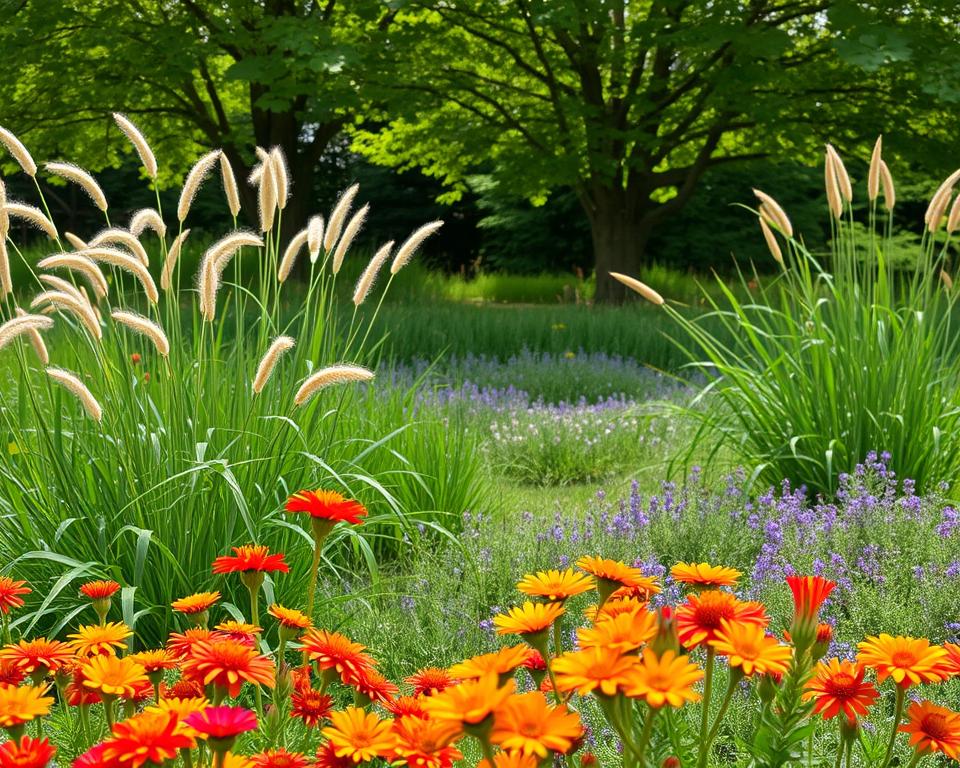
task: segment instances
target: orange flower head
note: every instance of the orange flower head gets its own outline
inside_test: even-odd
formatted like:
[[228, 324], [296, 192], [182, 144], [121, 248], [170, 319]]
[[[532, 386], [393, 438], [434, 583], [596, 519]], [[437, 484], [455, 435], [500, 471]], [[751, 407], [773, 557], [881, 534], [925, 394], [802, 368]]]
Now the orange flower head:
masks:
[[653, 638], [657, 632], [657, 615], [644, 608], [640, 609], [610, 617], [601, 617], [593, 627], [578, 629], [578, 636], [581, 648], [599, 647], [625, 654], [636, 650]]
[[495, 652], [479, 655], [453, 665], [449, 671], [452, 677], [459, 680], [476, 679], [489, 674], [502, 675], [507, 675], [525, 663], [528, 657], [530, 649], [526, 645], [504, 646]]
[[345, 710], [331, 712], [330, 717], [331, 725], [322, 729], [322, 734], [330, 743], [336, 756], [349, 759], [355, 764], [369, 762], [375, 758], [389, 756], [396, 745], [397, 740], [392, 730], [393, 721], [389, 719], [381, 719], [377, 714], [355, 707], [349, 707]]
[[196, 745], [196, 739], [180, 726], [176, 713], [172, 712], [154, 713], [143, 712], [114, 725], [111, 737], [104, 742], [103, 758], [106, 763], [129, 768], [137, 768], [148, 762], [160, 765], [177, 758], [181, 749], [193, 749]]
[[679, 656], [672, 651], [666, 651], [659, 656], [651, 650], [647, 650], [629, 674], [623, 690], [628, 697], [644, 699], [651, 708], [658, 709], [666, 705], [673, 707], [681, 707], [686, 701], [698, 701], [700, 697], [693, 689], [693, 685], [704, 677], [703, 672], [684, 655]]
[[335, 753], [333, 745], [328, 741], [321, 744], [317, 749], [315, 757], [315, 764], [316, 768], [353, 768], [356, 764], [349, 758], [344, 758], [338, 757]]
[[536, 768], [541, 764], [536, 756], [532, 754], [526, 754], [520, 751], [514, 751], [506, 752], [502, 751], [494, 754], [494, 762], [492, 767], [486, 759], [479, 760], [476, 768]]
[[116, 592], [120, 590], [121, 585], [115, 581], [109, 580], [97, 580], [83, 584], [80, 588], [80, 594], [93, 601], [106, 600], [112, 597]]
[[406, 678], [405, 682], [412, 686], [414, 696], [429, 695], [440, 692], [453, 685], [457, 684], [458, 680], [454, 678], [448, 670], [436, 667], [426, 667]]
[[81, 625], [76, 633], [68, 635], [70, 645], [78, 656], [83, 657], [97, 655], [115, 655], [117, 650], [125, 650], [127, 646], [124, 640], [134, 634], [128, 626], [119, 622], [112, 622], [102, 625]]
[[550, 706], [542, 693], [537, 691], [510, 697], [495, 712], [493, 729], [490, 735], [491, 742], [498, 745], [504, 750], [534, 754], [544, 760], [549, 753], [566, 754], [583, 734], [579, 714], [569, 711], [565, 705]]
[[938, 682], [950, 676], [946, 665], [947, 653], [943, 648], [930, 644], [928, 640], [901, 636], [894, 637], [887, 634], [881, 634], [877, 636], [868, 636], [866, 640], [858, 644], [858, 661], [876, 671], [878, 681], [882, 682], [890, 676], [896, 684], [905, 688], [923, 683]]
[[648, 610], [648, 605], [645, 599], [631, 597], [618, 598], [613, 595], [600, 606], [593, 605], [587, 607], [584, 611], [584, 616], [594, 624], [604, 618], [613, 618], [623, 613], [631, 613], [638, 610]]
[[608, 696], [613, 696], [620, 692], [629, 679], [629, 675], [637, 662], [636, 657], [622, 655], [613, 650], [597, 647], [593, 647], [577, 651], [564, 653], [553, 661], [552, 667], [560, 692], [575, 691], [582, 696], [594, 692]]
[[396, 718], [413, 717], [427, 718], [428, 715], [424, 705], [425, 697], [403, 696], [399, 696], [384, 705], [387, 710]]
[[788, 576], [786, 579], [793, 595], [794, 603], [794, 615], [790, 630], [793, 643], [797, 649], [803, 651], [810, 647], [815, 641], [820, 609], [835, 587], [835, 583], [820, 576]]
[[71, 661], [74, 655], [70, 646], [59, 641], [41, 638], [33, 640], [21, 640], [16, 643], [5, 646], [0, 652], [0, 659], [8, 662], [26, 674], [33, 675], [48, 673], [55, 673], [64, 665]]
[[500, 614], [494, 617], [497, 635], [516, 634], [523, 637], [536, 636], [546, 632], [564, 612], [563, 603], [534, 603], [527, 600], [522, 607], [512, 607], [507, 614]]
[[655, 581], [645, 576], [639, 568], [628, 566], [623, 562], [597, 557], [583, 556], [576, 563], [577, 567], [595, 577], [598, 582], [597, 586], [602, 602], [606, 600], [614, 591], [621, 587], [636, 588], [641, 588], [645, 590], [652, 584], [656, 591], [660, 591]]
[[294, 690], [291, 696], [291, 715], [301, 720], [307, 727], [316, 727], [324, 720], [328, 718], [333, 706], [333, 701], [331, 696], [311, 688], [307, 687]]
[[395, 760], [390, 760], [391, 764], [403, 763], [412, 768], [451, 768], [456, 761], [463, 759], [462, 753], [450, 743], [459, 733], [458, 726], [417, 716], [404, 716], [393, 721], [393, 731], [397, 741], [394, 747]]
[[752, 623], [766, 628], [768, 620], [765, 610], [759, 603], [741, 601], [730, 593], [717, 590], [708, 590], [695, 594], [689, 594], [686, 600], [676, 611], [675, 626], [680, 641], [688, 650], [705, 644], [714, 639], [724, 620], [741, 623]]
[[187, 615], [194, 615], [201, 614], [207, 611], [220, 600], [222, 594], [218, 591], [211, 592], [202, 592], [193, 594], [174, 601], [171, 605], [174, 611]]
[[647, 604], [651, 598], [662, 591], [658, 581], [656, 577], [649, 576], [645, 576], [640, 580], [630, 586], [621, 586], [613, 591], [608, 600], [614, 600], [633, 599]]
[[202, 685], [197, 681], [182, 678], [169, 685], [161, 685], [161, 698], [196, 699], [205, 699], [205, 693]]
[[268, 608], [268, 614], [278, 621], [279, 625], [284, 628], [289, 629], [304, 630], [309, 629], [312, 625], [311, 619], [302, 612], [298, 610], [284, 607], [275, 603]]
[[467, 680], [440, 693], [425, 699], [424, 704], [428, 714], [432, 719], [458, 725], [459, 729], [477, 726], [486, 721], [503, 702], [513, 694], [515, 687], [514, 680], [509, 680], [501, 687], [497, 675], [489, 674], [476, 680]]
[[731, 622], [726, 619], [721, 619], [721, 627], [710, 644], [718, 655], [727, 657], [730, 668], [738, 668], [744, 675], [749, 677], [755, 674], [782, 674], [786, 672], [794, 651], [788, 646], [780, 644], [776, 638], [766, 634], [764, 627], [754, 623]]
[[357, 670], [345, 669], [341, 676], [342, 682], [346, 685], [353, 687], [360, 696], [375, 702], [385, 704], [394, 698], [399, 692], [398, 688], [374, 667], [366, 666]]
[[948, 642], [943, 644], [943, 648], [947, 655], [945, 665], [951, 676], [955, 676], [960, 675], [960, 645]]
[[171, 651], [164, 649], [142, 651], [131, 655], [134, 660], [143, 666], [149, 676], [154, 673], [162, 673], [163, 671], [175, 668], [178, 664], [178, 659]]
[[250, 623], [228, 620], [216, 625], [215, 628], [218, 632], [218, 638], [228, 640], [255, 647], [257, 643], [257, 636], [263, 631], [261, 627]]
[[25, 680], [26, 674], [13, 663], [8, 660], [0, 660], [0, 684], [5, 685], [17, 686]]
[[167, 648], [180, 659], [189, 654], [194, 645], [200, 642], [214, 640], [219, 634], [207, 629], [198, 627], [189, 629], [183, 633], [171, 633], [167, 642]]
[[572, 568], [564, 571], [555, 570], [541, 571], [534, 574], [525, 575], [517, 585], [517, 589], [522, 593], [532, 597], [537, 597], [553, 601], [563, 601], [569, 598], [592, 590], [595, 586], [594, 579], [590, 576], [576, 573]]
[[43, 717], [49, 714], [54, 698], [45, 695], [48, 689], [44, 686], [27, 686], [19, 687], [5, 684], [0, 686], [0, 728], [11, 728], [29, 722], [38, 717]]
[[[159, 701], [149, 707], [144, 711], [158, 713], [171, 712], [175, 713], [179, 721], [183, 721], [195, 712], [202, 712], [210, 706], [210, 702], [205, 698], [192, 698], [162, 697]], [[191, 735], [196, 735], [196, 732], [190, 729]], [[184, 729], [190, 726], [183, 725]]]
[[742, 573], [735, 569], [723, 566], [714, 566], [707, 563], [697, 563], [693, 562], [687, 563], [681, 562], [671, 567], [671, 575], [676, 581], [701, 587], [711, 587], [734, 586], [737, 582]]
[[35, 739], [25, 735], [18, 740], [9, 740], [0, 746], [0, 768], [44, 768], [49, 764], [56, 752], [56, 747], [52, 746], [46, 738]]
[[256, 572], [262, 573], [269, 572], [289, 572], [289, 565], [285, 562], [283, 553], [270, 554], [268, 547], [261, 545], [245, 545], [238, 547], [232, 547], [234, 555], [217, 557], [213, 563], [213, 574]]
[[341, 675], [347, 670], [355, 673], [366, 667], [375, 666], [375, 662], [365, 651], [365, 647], [352, 641], [340, 633], [319, 629], [310, 629], [301, 640], [302, 645], [310, 660], [316, 663], [321, 672], [331, 668]]
[[21, 596], [31, 593], [31, 589], [25, 587], [26, 582], [21, 580], [15, 580], [7, 576], [2, 576], [0, 579], [0, 611], [5, 614], [9, 613], [11, 609], [15, 609], [23, 606], [24, 602]]
[[212, 641], [202, 641], [193, 646], [189, 655], [183, 664], [183, 672], [185, 676], [200, 681], [204, 685], [212, 685], [226, 692], [231, 697], [238, 696], [243, 682], [273, 688], [275, 680], [275, 667], [271, 660], [258, 654], [255, 649], [232, 640], [216, 639]]
[[806, 684], [803, 699], [814, 700], [814, 712], [827, 719], [843, 714], [849, 722], [855, 721], [858, 716], [865, 716], [879, 695], [874, 685], [869, 682], [864, 682], [865, 669], [862, 664], [833, 658], [826, 662], [818, 663], [813, 678]]
[[307, 768], [312, 763], [303, 753], [297, 752], [290, 752], [281, 747], [281, 748], [263, 751], [252, 756], [251, 761], [255, 768]]
[[922, 755], [939, 752], [954, 760], [960, 759], [960, 715], [944, 707], [936, 705], [929, 701], [911, 702], [907, 712], [907, 723], [899, 726], [898, 730], [909, 734], [909, 744], [915, 747], [918, 753]]
[[144, 668], [130, 657], [119, 657], [108, 655], [96, 655], [87, 659], [82, 667], [83, 685], [103, 696], [120, 697], [131, 699], [135, 697], [142, 686], [149, 686], [149, 681]]
[[347, 498], [335, 491], [318, 489], [313, 491], [309, 490], [302, 490], [290, 496], [285, 504], [285, 511], [292, 513], [305, 513], [314, 518], [334, 523], [341, 522], [346, 522], [353, 525], [361, 524], [367, 515], [367, 509], [359, 502]]

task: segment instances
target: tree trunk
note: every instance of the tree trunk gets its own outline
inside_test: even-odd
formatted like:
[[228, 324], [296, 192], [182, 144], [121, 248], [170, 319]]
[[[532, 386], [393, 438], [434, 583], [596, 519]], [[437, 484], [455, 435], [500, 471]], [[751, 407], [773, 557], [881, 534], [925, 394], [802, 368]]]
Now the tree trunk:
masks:
[[636, 277], [643, 263], [646, 247], [652, 228], [649, 218], [645, 217], [636, 202], [636, 195], [627, 190], [595, 188], [589, 194], [581, 198], [590, 223], [594, 255], [596, 282], [595, 302], [600, 303], [617, 304], [636, 298], [636, 294], [609, 276], [609, 272], [617, 272]]

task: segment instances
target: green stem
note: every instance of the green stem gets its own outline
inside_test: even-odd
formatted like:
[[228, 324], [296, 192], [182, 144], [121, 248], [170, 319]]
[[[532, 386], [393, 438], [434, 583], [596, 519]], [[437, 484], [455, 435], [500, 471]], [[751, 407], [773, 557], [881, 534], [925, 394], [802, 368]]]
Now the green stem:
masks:
[[644, 755], [652, 733], [654, 721], [658, 713], [657, 709], [651, 707], [645, 720], [637, 749], [637, 761], [640, 768], [644, 767]]
[[710, 706], [715, 658], [715, 649], [708, 646], [704, 670], [705, 670], [700, 731], [700, 751], [698, 761], [698, 766], [706, 766], [708, 748], [707, 744]]
[[904, 709], [906, 689], [898, 684], [896, 691], [896, 699], [894, 720], [884, 759], [881, 764], [881, 768], [887, 768], [892, 758], [898, 729]]
[[730, 669], [730, 677], [726, 692], [717, 716], [708, 734], [706, 743], [701, 745], [701, 760], [700, 765], [705, 766], [712, 745], [719, 731], [720, 726], [731, 702], [741, 675]]
[[313, 619], [313, 614], [315, 599], [319, 568], [322, 552], [323, 540], [314, 538], [314, 550], [310, 573], [311, 577], [307, 586], [307, 601], [306, 610], [307, 616]]

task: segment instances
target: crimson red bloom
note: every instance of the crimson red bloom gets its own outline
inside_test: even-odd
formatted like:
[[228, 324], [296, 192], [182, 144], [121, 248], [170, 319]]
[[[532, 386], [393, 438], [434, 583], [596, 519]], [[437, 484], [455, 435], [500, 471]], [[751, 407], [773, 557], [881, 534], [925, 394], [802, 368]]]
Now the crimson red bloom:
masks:
[[307, 727], [317, 727], [321, 721], [327, 719], [333, 705], [332, 697], [309, 687], [300, 687], [291, 694], [291, 700], [292, 706], [291, 715], [302, 720]]
[[104, 755], [106, 748], [106, 743], [98, 743], [76, 758], [72, 764], [72, 768], [112, 768], [118, 764], [116, 762], [107, 760]]
[[328, 740], [318, 747], [316, 754], [316, 759], [315, 764], [317, 768], [355, 768], [356, 765], [350, 757], [337, 757], [334, 747]]
[[121, 589], [121, 585], [115, 581], [109, 580], [98, 580], [83, 584], [80, 588], [80, 593], [88, 598], [92, 600], [101, 600], [109, 598]]
[[232, 548], [234, 555], [217, 557], [213, 563], [213, 574], [220, 574], [252, 571], [267, 572], [289, 572], [289, 566], [284, 560], [284, 554], [280, 553], [270, 554], [268, 547], [261, 545], [245, 545]]
[[192, 713], [185, 718], [184, 722], [199, 733], [209, 738], [220, 739], [234, 738], [240, 734], [257, 728], [257, 719], [255, 713], [242, 707], [218, 706], [206, 708], [202, 711]]
[[0, 609], [5, 615], [12, 609], [22, 607], [24, 603], [20, 596], [31, 593], [31, 589], [25, 587], [25, 581], [16, 581], [6, 575], [0, 578]]
[[365, 507], [357, 501], [347, 498], [335, 491], [318, 489], [313, 491], [309, 490], [301, 490], [289, 497], [285, 506], [286, 511], [292, 513], [302, 512], [308, 514], [313, 518], [330, 521], [335, 523], [343, 521], [354, 525], [362, 523], [362, 519], [368, 515]]
[[794, 615], [790, 630], [792, 641], [797, 649], [802, 651], [810, 647], [816, 640], [820, 608], [835, 587], [835, 583], [820, 576], [788, 576], [786, 580], [792, 592], [795, 606]]

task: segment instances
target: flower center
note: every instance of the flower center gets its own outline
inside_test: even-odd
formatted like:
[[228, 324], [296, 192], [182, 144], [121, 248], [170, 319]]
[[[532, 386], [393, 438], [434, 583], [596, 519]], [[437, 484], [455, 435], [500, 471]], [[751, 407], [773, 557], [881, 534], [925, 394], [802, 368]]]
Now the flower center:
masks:
[[835, 696], [843, 698], [853, 697], [857, 686], [855, 678], [848, 674], [844, 673], [839, 673], [833, 677], [830, 683], [831, 693]]
[[903, 668], [913, 666], [917, 661], [916, 655], [907, 650], [900, 650], [893, 653], [891, 657], [892, 666]]
[[942, 714], [935, 713], [926, 715], [922, 721], [922, 729], [925, 734], [933, 739], [940, 740], [947, 736], [951, 733], [947, 720]]
[[538, 723], [532, 721], [528, 721], [519, 724], [518, 730], [521, 735], [528, 737], [535, 737], [540, 735], [540, 728]]

